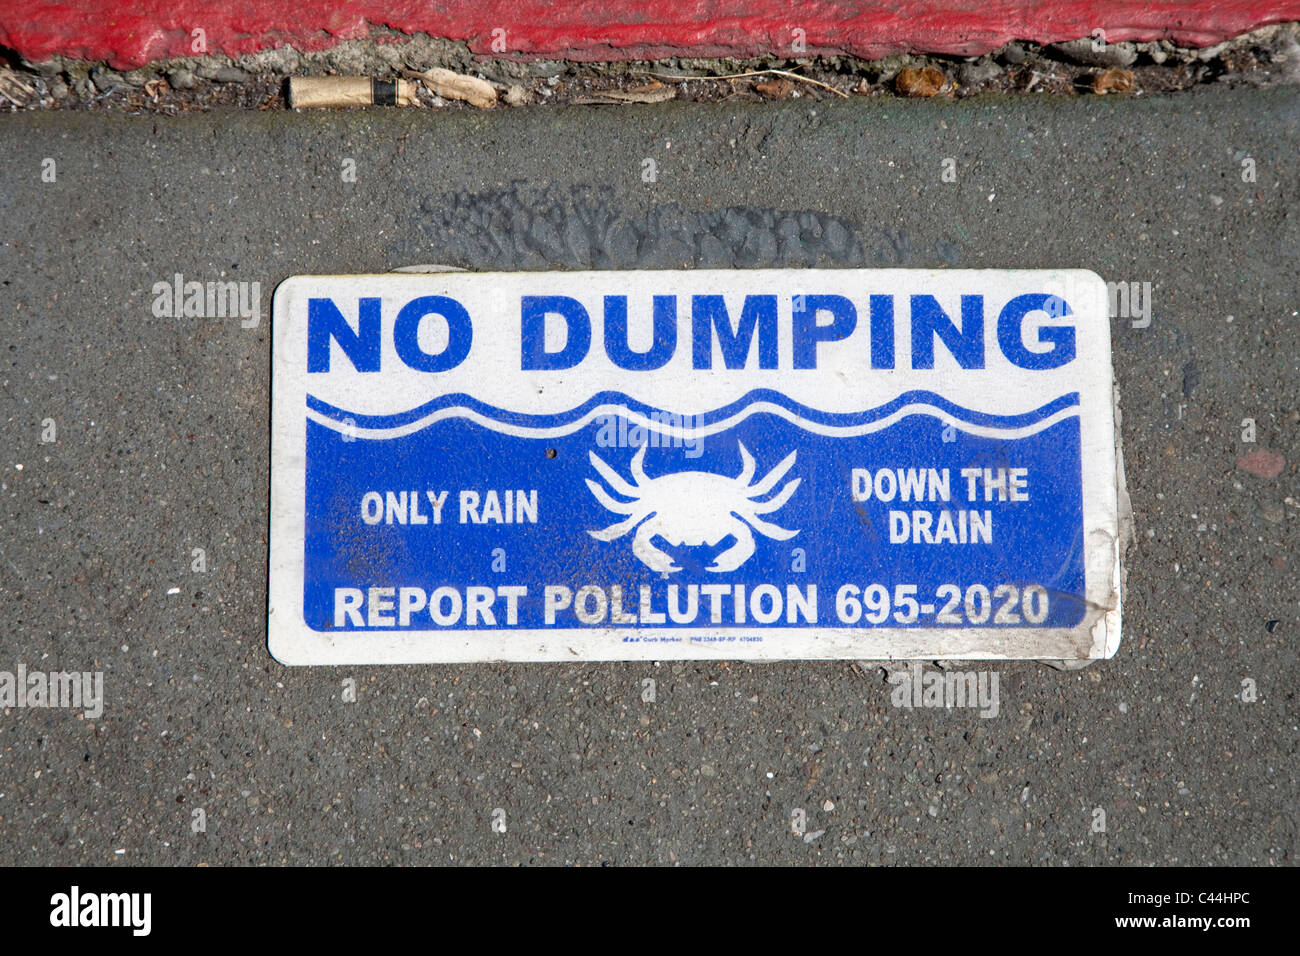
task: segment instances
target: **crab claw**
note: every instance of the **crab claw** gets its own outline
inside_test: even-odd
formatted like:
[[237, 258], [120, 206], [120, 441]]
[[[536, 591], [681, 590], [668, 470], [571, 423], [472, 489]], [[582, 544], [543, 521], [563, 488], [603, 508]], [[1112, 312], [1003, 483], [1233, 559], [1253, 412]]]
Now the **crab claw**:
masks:
[[634, 555], [654, 571], [664, 574], [669, 574], [682, 570], [674, 562], [673, 558], [653, 545], [650, 540], [659, 531], [653, 519], [640, 526], [634, 538], [632, 548]]
[[706, 568], [711, 572], [726, 572], [736, 570], [755, 553], [755, 544], [753, 535], [749, 528], [741, 522], [737, 522], [735, 529], [733, 533], [737, 540], [733, 546], [716, 556], [714, 563]]

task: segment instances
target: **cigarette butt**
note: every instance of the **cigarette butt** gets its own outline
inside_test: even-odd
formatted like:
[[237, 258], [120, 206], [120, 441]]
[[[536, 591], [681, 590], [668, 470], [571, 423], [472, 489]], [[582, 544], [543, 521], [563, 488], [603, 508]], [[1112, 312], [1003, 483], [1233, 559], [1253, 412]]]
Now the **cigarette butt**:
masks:
[[328, 76], [324, 77], [291, 77], [289, 81], [289, 108], [321, 108], [378, 105], [383, 106], [410, 106], [418, 104], [414, 84], [406, 80], [386, 81], [365, 77], [349, 77]]
[[430, 89], [441, 97], [465, 101], [478, 108], [491, 108], [497, 102], [497, 92], [494, 86], [486, 80], [440, 68], [432, 68], [419, 75]]

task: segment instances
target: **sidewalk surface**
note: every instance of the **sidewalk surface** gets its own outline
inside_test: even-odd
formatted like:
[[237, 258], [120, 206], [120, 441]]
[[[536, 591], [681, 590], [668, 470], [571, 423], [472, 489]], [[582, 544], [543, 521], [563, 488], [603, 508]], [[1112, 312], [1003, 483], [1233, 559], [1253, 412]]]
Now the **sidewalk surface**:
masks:
[[786, 0], [698, 0], [687, 5], [666, 0], [608, 0], [576, 3], [551, 0], [346, 0], [287, 5], [277, 0], [144, 0], [106, 13], [100, 0], [8, 0], [0, 12], [0, 44], [37, 63], [56, 55], [108, 61], [113, 68], [133, 68], [154, 60], [208, 53], [245, 54], [290, 43], [301, 50], [318, 50], [343, 40], [368, 38], [376, 28], [395, 41], [414, 33], [466, 42], [476, 54], [538, 56], [582, 60], [654, 59], [673, 56], [720, 57], [851, 55], [869, 59], [904, 52], [980, 55], [1015, 39], [1047, 43], [1100, 35], [1108, 42], [1168, 40], [1180, 46], [1207, 46], [1270, 23], [1300, 20], [1299, 0], [912, 0], [902, 4], [848, 0], [791, 3]]
[[[97, 721], [59, 710], [11, 710], [0, 723], [0, 837], [10, 863], [775, 862], [1294, 863], [1297, 823], [1297, 463], [1300, 459], [1300, 182], [1300, 92], [1202, 90], [1164, 99], [1097, 97], [658, 106], [469, 112], [217, 113], [170, 119], [23, 113], [0, 122], [0, 449], [0, 598], [14, 664], [106, 672], [106, 705]], [[269, 311], [273, 286], [294, 273], [364, 273], [427, 262], [482, 268], [850, 266], [1090, 268], [1109, 280], [1152, 283], [1150, 327], [1113, 319], [1114, 355], [1138, 541], [1129, 554], [1124, 643], [1115, 659], [1072, 674], [1025, 662], [1001, 665], [1001, 712], [895, 710], [879, 669], [840, 662], [515, 665], [285, 670], [265, 650], [268, 463]], [[262, 320], [153, 317], [151, 287], [174, 276], [260, 282]], [[1286, 459], [1281, 475], [1258, 478], [1237, 460], [1265, 449]], [[806, 836], [791, 835], [792, 811], [806, 811]], [[192, 548], [205, 548], [207, 573], [192, 572]], [[943, 159], [956, 159], [957, 183], [941, 181]], [[1091, 833], [1095, 807], [1106, 810], [1107, 832]], [[655, 703], [640, 698], [645, 677], [658, 681]], [[44, 420], [57, 423], [57, 442], [41, 444]], [[356, 704], [340, 698], [347, 677], [358, 683]], [[1257, 682], [1258, 701], [1241, 700], [1244, 678]], [[206, 810], [207, 833], [190, 832], [197, 808]], [[1241, 441], [1245, 418], [1256, 422], [1256, 444]], [[355, 160], [356, 183], [340, 181], [346, 159]], [[642, 181], [645, 158], [656, 160], [656, 182]]]

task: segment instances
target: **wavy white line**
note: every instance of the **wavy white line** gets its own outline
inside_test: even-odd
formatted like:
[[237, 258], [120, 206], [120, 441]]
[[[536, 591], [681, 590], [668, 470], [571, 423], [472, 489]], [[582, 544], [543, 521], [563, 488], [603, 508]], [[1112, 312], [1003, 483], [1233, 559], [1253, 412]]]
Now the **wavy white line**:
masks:
[[964, 433], [981, 437], [1022, 438], [1035, 434], [1067, 418], [1076, 417], [1081, 413], [1078, 406], [1067, 407], [1042, 420], [1024, 426], [1010, 427], [971, 424], [957, 419], [938, 407], [925, 403], [908, 404], [881, 420], [850, 426], [841, 426], [813, 423], [778, 405], [759, 401], [728, 418], [697, 428], [674, 427], [618, 405], [602, 405], [594, 407], [583, 417], [563, 425], [547, 427], [532, 427], [498, 422], [468, 408], [456, 407], [443, 408], [413, 422], [389, 428], [363, 428], [337, 421], [309, 408], [307, 414], [312, 421], [354, 438], [389, 439], [412, 434], [446, 418], [466, 418], [490, 430], [518, 437], [548, 438], [561, 437], [584, 428], [595, 419], [609, 415], [617, 415], [661, 435], [687, 440], [706, 437], [730, 429], [754, 414], [767, 413], [775, 415], [810, 432], [831, 437], [850, 437], [868, 434], [885, 429], [911, 414], [924, 414], [938, 419]]

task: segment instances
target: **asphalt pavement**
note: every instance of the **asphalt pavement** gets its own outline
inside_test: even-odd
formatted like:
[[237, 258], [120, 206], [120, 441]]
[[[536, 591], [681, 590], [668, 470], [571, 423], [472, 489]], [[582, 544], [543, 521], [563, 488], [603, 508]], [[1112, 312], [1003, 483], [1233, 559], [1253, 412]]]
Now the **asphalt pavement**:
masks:
[[[10, 864], [429, 863], [568, 864], [834, 863], [1293, 864], [1300, 816], [1297, 712], [1300, 538], [1300, 90], [1197, 90], [1169, 97], [975, 98], [959, 102], [854, 101], [330, 113], [218, 112], [176, 118], [44, 112], [0, 118], [0, 600], [9, 647], [0, 671], [103, 671], [103, 713], [10, 706], [0, 719], [0, 843]], [[426, 262], [476, 269], [863, 266], [1093, 269], [1108, 280], [1150, 285], [1151, 312], [1111, 320], [1136, 541], [1126, 558], [1125, 639], [1115, 659], [1072, 672], [1027, 662], [1000, 664], [1001, 711], [895, 709], [881, 668], [848, 662], [553, 664], [285, 669], [265, 649], [271, 290], [291, 274], [379, 272]], [[156, 317], [153, 286], [180, 273], [187, 279], [259, 282], [261, 319]]]

